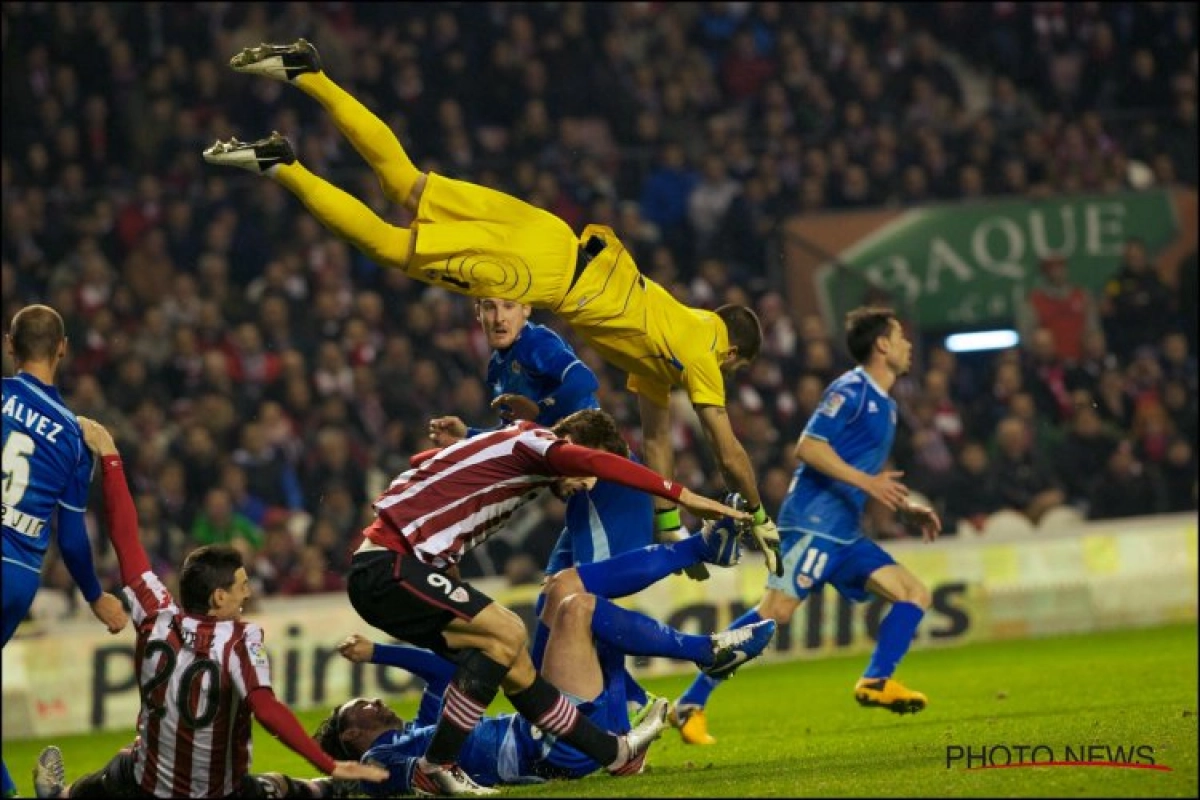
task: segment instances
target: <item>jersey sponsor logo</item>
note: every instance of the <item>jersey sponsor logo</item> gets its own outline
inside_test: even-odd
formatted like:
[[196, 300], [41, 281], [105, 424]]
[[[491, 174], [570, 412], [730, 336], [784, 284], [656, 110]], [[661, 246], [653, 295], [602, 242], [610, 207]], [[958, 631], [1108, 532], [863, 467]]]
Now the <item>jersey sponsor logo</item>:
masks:
[[39, 536], [45, 526], [45, 522], [8, 505], [4, 503], [0, 510], [0, 514], [2, 514], [3, 526], [29, 537], [35, 538]]
[[845, 396], [837, 392], [833, 392], [828, 395], [819, 407], [818, 412], [828, 417], [835, 417], [838, 412], [845, 402]]

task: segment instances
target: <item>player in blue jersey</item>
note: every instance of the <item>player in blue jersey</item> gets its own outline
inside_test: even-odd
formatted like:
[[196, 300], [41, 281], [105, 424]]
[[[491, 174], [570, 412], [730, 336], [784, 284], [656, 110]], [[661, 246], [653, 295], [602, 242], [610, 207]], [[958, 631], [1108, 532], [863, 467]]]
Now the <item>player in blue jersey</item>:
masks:
[[[114, 634], [123, 629], [129, 620], [122, 604], [114, 595], [103, 593], [96, 575], [84, 515], [94, 465], [74, 413], [67, 409], [54, 383], [58, 366], [66, 351], [65, 327], [61, 315], [46, 305], [30, 305], [15, 313], [5, 342], [18, 374], [3, 380], [3, 642], [5, 646], [29, 611], [40, 583], [40, 572], [51, 534], [51, 518], [57, 510], [57, 534], [62, 558], [93, 612]], [[3, 796], [14, 796], [17, 790], [5, 766], [3, 773]]]
[[[544, 671], [596, 723], [617, 732], [631, 729], [627, 714], [623, 659], [627, 653], [691, 659], [713, 676], [728, 677], [743, 663], [763, 653], [777, 626], [770, 619], [742, 629], [705, 636], [684, 634], [641, 614], [618, 607], [609, 598], [635, 593], [680, 568], [703, 562], [729, 567], [740, 559], [739, 527], [727, 517], [678, 542], [647, 547], [601, 562], [564, 570], [549, 579], [546, 612], [552, 632], [546, 652]], [[326, 752], [388, 767], [391, 779], [379, 785], [361, 785], [362, 790], [377, 795], [412, 794], [411, 773], [434, 732], [441, 696], [456, 667], [432, 652], [422, 664], [413, 664], [408, 647], [377, 644], [353, 634], [338, 647], [343, 656], [353, 661], [403, 666], [426, 680], [426, 691], [416, 720], [406, 723], [379, 699], [356, 698], [339, 705], [314, 734]], [[554, 778], [581, 778], [599, 770], [597, 762], [539, 730], [517, 714], [483, 718], [461, 750], [459, 765], [481, 786], [534, 782]], [[667, 701], [660, 698], [653, 702], [645, 726], [664, 727]], [[608, 598], [592, 592], [597, 583], [607, 586]], [[611, 575], [622, 576], [615, 584]]]
[[[927, 542], [940, 534], [940, 521], [933, 510], [909, 504], [901, 472], [882, 471], [893, 441], [897, 420], [896, 403], [888, 394], [898, 377], [910, 370], [912, 346], [891, 309], [864, 306], [846, 315], [846, 347], [859, 366], [832, 381], [793, 451], [800, 462], [778, 516], [783, 558], [784, 576], [769, 576], [762, 601], [732, 624], [738, 627], [768, 618], [785, 624], [809, 593], [828, 583], [849, 600], [862, 603], [873, 593], [893, 604], [881, 623], [875, 651], [853, 694], [861, 705], [887, 708], [898, 713], [921, 711], [927, 697], [903, 686], [892, 677], [932, 599], [922, 582], [864, 534], [860, 522], [868, 498], [901, 515], [908, 524], [920, 527]], [[679, 700], [673, 718], [686, 743], [712, 744], [703, 709], [718, 681], [700, 674]]]
[[[599, 384], [593, 372], [558, 334], [546, 327], [530, 322], [531, 306], [500, 298], [483, 298], [475, 300], [475, 312], [491, 349], [486, 381], [493, 398], [492, 405], [505, 424], [520, 418], [551, 426], [577, 410], [600, 408], [595, 393]], [[586, 564], [650, 545], [653, 539], [653, 500], [648, 494], [611, 482], [597, 481], [587, 492], [576, 492], [567, 499], [564, 528], [544, 569], [549, 576], [577, 564]], [[447, 416], [429, 421], [429, 438], [440, 447], [484, 430], [467, 426], [459, 417]], [[533, 663], [540, 668], [549, 630], [539, 622], [532, 645]], [[641, 707], [647, 704], [646, 692], [629, 676], [626, 687], [630, 700]], [[625, 457], [631, 455], [623, 442], [616, 442], [614, 452]], [[539, 617], [544, 599], [539, 598]]]

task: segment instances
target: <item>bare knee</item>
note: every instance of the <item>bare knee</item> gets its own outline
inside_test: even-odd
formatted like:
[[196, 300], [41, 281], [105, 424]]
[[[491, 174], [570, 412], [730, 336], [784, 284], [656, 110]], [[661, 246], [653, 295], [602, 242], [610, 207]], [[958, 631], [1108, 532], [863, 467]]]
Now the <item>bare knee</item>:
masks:
[[769, 589], [756, 608], [757, 612], [762, 619], [774, 619], [778, 625], [787, 624], [800, 604], [799, 600], [777, 591]]
[[542, 621], [548, 624], [555, 620], [559, 607], [567, 598], [580, 593], [585, 593], [585, 589], [575, 569], [571, 568], [556, 573], [547, 578], [543, 590], [546, 600], [541, 616]]
[[567, 595], [559, 604], [557, 614], [553, 619], [553, 627], [571, 630], [585, 630], [590, 629], [596, 603], [596, 596], [583, 592]]
[[914, 580], [905, 586], [901, 600], [918, 606], [924, 611], [928, 610], [932, 604], [931, 594], [926, 586], [918, 580]]
[[516, 613], [504, 607], [496, 606], [498, 612], [488, 628], [488, 640], [481, 649], [491, 658], [497, 662], [510, 667], [516, 660], [518, 655], [526, 650], [527, 642], [527, 630], [524, 623]]

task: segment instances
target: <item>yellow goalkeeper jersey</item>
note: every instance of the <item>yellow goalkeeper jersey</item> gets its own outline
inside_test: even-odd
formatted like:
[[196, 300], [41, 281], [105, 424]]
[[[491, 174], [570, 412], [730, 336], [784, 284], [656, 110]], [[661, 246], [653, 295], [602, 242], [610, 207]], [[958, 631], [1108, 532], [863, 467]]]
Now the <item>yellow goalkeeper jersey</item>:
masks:
[[659, 285], [641, 274], [632, 258], [609, 226], [589, 225], [579, 238], [585, 243], [593, 234], [605, 240], [607, 246], [590, 262], [555, 312], [567, 321], [575, 332], [611, 363], [628, 372], [627, 388], [662, 407], [668, 406], [671, 387], [682, 387], [693, 404], [725, 406], [725, 389], [720, 363], [729, 346], [726, 325], [714, 312], [685, 306]]

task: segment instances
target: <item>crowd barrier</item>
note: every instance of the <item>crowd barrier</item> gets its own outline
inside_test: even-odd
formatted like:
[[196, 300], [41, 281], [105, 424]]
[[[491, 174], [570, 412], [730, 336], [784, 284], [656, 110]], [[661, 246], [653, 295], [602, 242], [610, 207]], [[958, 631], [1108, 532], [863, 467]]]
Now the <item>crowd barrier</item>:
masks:
[[[1197, 518], [1193, 513], [1086, 524], [1072, 529], [1001, 542], [966, 536], [928, 544], [912, 541], [885, 543], [887, 548], [930, 586], [934, 601], [913, 648], [1193, 621], [1197, 619]], [[3, 740], [129, 728], [134, 724], [139, 703], [133, 668], [133, 637], [130, 631], [112, 638], [93, 622], [74, 622], [42, 629], [13, 640], [3, 650]], [[251, 618], [265, 628], [275, 691], [294, 710], [329, 707], [357, 694], [394, 695], [418, 689], [419, 681], [394, 668], [349, 664], [336, 654], [336, 642], [353, 631], [385, 639], [359, 619], [342, 593], [309, 597], [268, 599]], [[722, 629], [760, 598], [765, 575], [760, 556], [749, 554], [738, 568], [712, 570], [712, 579], [701, 583], [674, 576], [623, 602], [692, 633]], [[870, 650], [886, 605], [879, 601], [853, 606], [829, 589], [812, 597], [778, 633], [768, 659], [813, 658]], [[480, 580], [476, 585], [532, 622], [537, 586], [507, 587], [502, 581]], [[636, 675], [659, 675], [693, 669], [686, 662], [660, 659], [630, 659]]]

